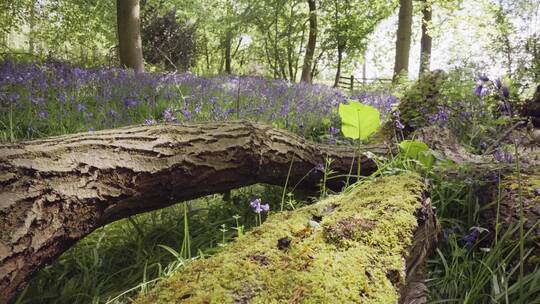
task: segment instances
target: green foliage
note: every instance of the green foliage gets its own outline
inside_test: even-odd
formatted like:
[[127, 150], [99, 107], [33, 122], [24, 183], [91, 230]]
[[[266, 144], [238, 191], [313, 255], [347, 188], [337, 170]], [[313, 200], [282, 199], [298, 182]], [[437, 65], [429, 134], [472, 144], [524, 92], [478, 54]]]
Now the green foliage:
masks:
[[342, 123], [342, 131], [345, 136], [354, 139], [366, 139], [380, 127], [380, 113], [376, 108], [353, 101], [349, 101], [349, 104], [339, 104], [339, 113]]
[[430, 169], [434, 163], [435, 159], [430, 148], [423, 142], [416, 140], [404, 140], [399, 143], [399, 146], [404, 153], [405, 157], [418, 160], [425, 168]]

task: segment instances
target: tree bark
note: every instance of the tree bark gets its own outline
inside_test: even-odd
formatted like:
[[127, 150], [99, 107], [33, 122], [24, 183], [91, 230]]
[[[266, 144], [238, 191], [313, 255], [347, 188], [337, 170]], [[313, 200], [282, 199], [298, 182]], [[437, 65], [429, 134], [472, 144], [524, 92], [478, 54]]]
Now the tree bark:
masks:
[[[299, 188], [316, 190], [323, 174], [314, 168], [328, 157], [333, 159], [332, 170], [344, 174], [348, 174], [351, 164], [356, 167], [356, 149], [349, 147], [336, 147], [316, 144], [282, 130], [255, 123], [242, 121], [238, 122], [175, 125], [138, 126], [96, 132], [92, 134], [82, 133], [20, 143], [0, 145], [0, 303], [5, 303], [24, 287], [33, 273], [52, 261], [76, 242], [100, 226], [128, 216], [168, 206], [174, 203], [257, 183], [283, 185], [292, 161], [289, 184], [300, 183]], [[364, 156], [361, 160], [362, 174], [370, 174], [376, 170], [376, 164]], [[368, 146], [362, 149], [380, 155], [388, 153], [384, 146]], [[338, 190], [343, 186], [345, 178], [336, 178], [327, 186]]]
[[140, 28], [140, 13], [139, 0], [117, 0], [117, 22], [119, 46], [120, 63], [122, 67], [133, 69], [137, 72], [141, 72], [144, 71], [142, 48], [142, 42]]
[[430, 70], [430, 65], [432, 49], [432, 38], [428, 31], [428, 27], [431, 23], [432, 19], [432, 3], [428, 0], [424, 0], [422, 12], [422, 27], [421, 46], [420, 63], [419, 76], [426, 72]]
[[400, 0], [399, 16], [397, 33], [396, 46], [395, 62], [394, 71], [394, 79], [398, 78], [400, 74], [408, 74], [409, 59], [409, 55], [411, 42], [412, 22], [412, 17], [413, 7], [412, 0]]
[[342, 63], [343, 51], [344, 47], [340, 45], [338, 45], [337, 49], [338, 59], [337, 63], [335, 79], [334, 86], [335, 88], [339, 86], [339, 84], [341, 73], [341, 67]]
[[36, 15], [36, 9], [35, 5], [37, 5], [33, 2], [32, 1], [29, 5], [30, 13], [28, 41], [29, 45], [29, 52], [30, 54], [34, 54], [35, 50], [35, 35]]
[[232, 42], [232, 36], [230, 32], [226, 32], [226, 37], [224, 42], [225, 54], [225, 73], [228, 74], [232, 74], [232, 70], [231, 66], [232, 60], [231, 56]]
[[312, 69], [313, 59], [316, 47], [317, 33], [318, 30], [317, 23], [316, 0], [307, 0], [308, 2], [310, 16], [309, 17], [309, 27], [308, 42], [306, 46], [306, 50], [304, 60], [304, 62], [302, 70], [301, 81], [308, 83], [312, 83]]

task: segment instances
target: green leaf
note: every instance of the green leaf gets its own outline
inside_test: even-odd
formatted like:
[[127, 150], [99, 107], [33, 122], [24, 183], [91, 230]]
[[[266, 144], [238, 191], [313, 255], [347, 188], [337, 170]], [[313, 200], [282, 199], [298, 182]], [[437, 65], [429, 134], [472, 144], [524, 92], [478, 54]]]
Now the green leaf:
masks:
[[420, 151], [418, 155], [418, 160], [425, 168], [430, 169], [431, 169], [435, 160], [435, 158], [432, 153], [431, 151]]
[[342, 131], [345, 136], [354, 139], [366, 139], [380, 127], [380, 113], [376, 108], [353, 101], [349, 101], [349, 104], [339, 104], [339, 113], [342, 123]]
[[405, 154], [405, 156], [409, 158], [418, 160], [423, 166], [427, 168], [431, 168], [435, 160], [435, 158], [432, 152], [428, 146], [424, 143], [420, 141], [414, 140], [403, 140], [399, 145], [401, 149]]
[[401, 142], [400, 141], [399, 145], [402, 150], [405, 154], [405, 156], [409, 158], [418, 159], [418, 156], [419, 152], [425, 151], [429, 151], [430, 150], [428, 146], [424, 143], [420, 141], [414, 140], [405, 140]]

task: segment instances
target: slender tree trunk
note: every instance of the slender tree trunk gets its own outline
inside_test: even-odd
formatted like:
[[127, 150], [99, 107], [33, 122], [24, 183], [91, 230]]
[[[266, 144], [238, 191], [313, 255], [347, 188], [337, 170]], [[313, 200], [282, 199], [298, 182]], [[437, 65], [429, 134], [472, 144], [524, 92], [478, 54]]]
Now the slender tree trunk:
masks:
[[29, 32], [28, 38], [29, 46], [29, 52], [30, 54], [34, 54], [35, 50], [35, 39], [34, 35], [35, 29], [36, 15], [35, 17], [36, 12], [35, 3], [31, 2], [30, 7], [30, 11]]
[[208, 74], [210, 74], [211, 67], [210, 62], [210, 56], [208, 48], [208, 39], [206, 35], [204, 37], [204, 45], [205, 59], [207, 71]]
[[296, 54], [296, 56], [294, 64], [294, 79], [297, 79], [297, 76], [299, 68], [299, 63], [300, 59], [302, 56], [302, 52], [305, 39], [305, 30], [302, 30], [302, 33], [300, 43], [298, 46], [298, 51]]
[[400, 74], [407, 74], [409, 65], [409, 56], [411, 41], [412, 23], [412, 19], [413, 7], [412, 0], [400, 0], [399, 16], [397, 33], [396, 44], [395, 64], [394, 69], [394, 79], [397, 79]]
[[[127, 216], [164, 207], [178, 202], [257, 183], [282, 185], [289, 175], [289, 184], [299, 184], [300, 188], [316, 190], [323, 173], [313, 169], [328, 158], [334, 159], [331, 170], [346, 175], [351, 165], [357, 166], [356, 149], [349, 147], [337, 147], [315, 144], [291, 133], [260, 124], [243, 121], [238, 122], [176, 125], [137, 126], [96, 132], [92, 134], [82, 133], [20, 143], [0, 145], [0, 303], [5, 303], [25, 286], [33, 273], [52, 261], [76, 242], [98, 227]], [[362, 174], [370, 174], [377, 169], [376, 163], [364, 156], [361, 161]], [[363, 149], [384, 156], [388, 149], [383, 146], [367, 146]], [[339, 191], [345, 182], [345, 178], [335, 178], [327, 186]]]
[[336, 72], [335, 78], [334, 87], [338, 87], [340, 79], [341, 73], [342, 56], [344, 47], [340, 45], [337, 49], [338, 58]]
[[318, 29], [317, 25], [317, 21], [316, 0], [307, 0], [310, 14], [309, 19], [309, 27], [308, 42], [306, 46], [306, 50], [305, 54], [303, 67], [302, 70], [301, 81], [308, 83], [312, 83], [312, 69], [313, 59], [315, 51], [316, 46], [317, 34]]
[[230, 32], [226, 32], [226, 37], [224, 42], [225, 62], [225, 73], [228, 74], [232, 74], [231, 62], [232, 62], [231, 54], [232, 44], [232, 36]]
[[428, 31], [428, 26], [430, 26], [432, 19], [432, 3], [428, 0], [424, 0], [422, 12], [422, 27], [421, 46], [420, 63], [419, 76], [426, 72], [430, 71], [430, 65], [432, 49], [432, 38]]
[[275, 68], [275, 73], [274, 78], [277, 79], [279, 75], [279, 68], [278, 49], [278, 10], [279, 9], [275, 8], [274, 17], [274, 41], [273, 39], [274, 45], [274, 53], [273, 51], [274, 57], [274, 61], [276, 69]]
[[120, 64], [123, 67], [132, 69], [138, 72], [144, 71], [142, 48], [142, 42], [140, 30], [140, 13], [139, 0], [117, 0], [117, 21], [119, 45]]

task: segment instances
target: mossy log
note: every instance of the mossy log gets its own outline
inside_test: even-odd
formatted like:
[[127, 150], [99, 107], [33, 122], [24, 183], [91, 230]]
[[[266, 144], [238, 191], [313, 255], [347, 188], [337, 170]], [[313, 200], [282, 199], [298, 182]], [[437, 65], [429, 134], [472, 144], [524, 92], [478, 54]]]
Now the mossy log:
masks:
[[427, 303], [426, 290], [422, 282], [422, 269], [438, 231], [429, 201], [425, 196], [426, 184], [415, 174], [404, 175], [380, 178], [323, 200], [315, 204], [292, 211], [273, 214], [260, 226], [243, 236], [239, 237], [215, 256], [191, 262], [185, 269], [160, 283], [148, 294], [139, 298], [135, 303], [357, 303]]
[[537, 167], [535, 171], [528, 170], [523, 172], [509, 174], [501, 178], [500, 184], [496, 183], [489, 184], [482, 190], [484, 195], [480, 195], [484, 211], [480, 214], [482, 221], [488, 229], [492, 232], [487, 240], [492, 240], [494, 236], [493, 232], [497, 229], [496, 224], [500, 232], [499, 237], [512, 227], [515, 231], [511, 238], [518, 240], [520, 236], [519, 233], [520, 219], [523, 218], [523, 233], [529, 235], [524, 245], [527, 251], [532, 250], [525, 260], [525, 265], [528, 270], [533, 270], [540, 264], [540, 167]]
[[[138, 126], [88, 133], [82, 133], [20, 143], [0, 145], [0, 303], [5, 303], [24, 287], [33, 273], [52, 261], [76, 242], [100, 226], [131, 215], [168, 206], [174, 203], [257, 183], [283, 185], [290, 171], [289, 184], [299, 184], [299, 188], [317, 189], [323, 173], [314, 169], [328, 157], [334, 159], [331, 169], [342, 174], [348, 173], [351, 167], [357, 165], [357, 151], [351, 147], [339, 147], [315, 144], [288, 132], [256, 123], [242, 121], [237, 122], [172, 125]], [[371, 174], [377, 167], [373, 160], [363, 157], [361, 161], [362, 174]], [[363, 148], [377, 155], [386, 154], [388, 150], [382, 145]], [[343, 186], [344, 179], [335, 178], [327, 186], [339, 189]]]

